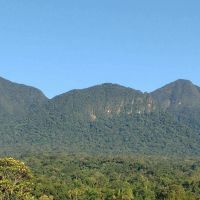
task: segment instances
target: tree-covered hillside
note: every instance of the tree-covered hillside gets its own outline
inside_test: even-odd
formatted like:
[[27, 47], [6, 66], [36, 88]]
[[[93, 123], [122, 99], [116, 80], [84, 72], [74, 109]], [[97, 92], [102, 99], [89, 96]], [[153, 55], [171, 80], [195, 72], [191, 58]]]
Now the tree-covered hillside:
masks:
[[32, 112], [36, 112], [43, 107], [47, 100], [47, 99], [41, 91], [35, 88], [27, 86], [21, 84], [17, 84], [9, 81], [2, 78], [0, 78], [0, 119], [3, 123], [4, 118], [13, 118], [17, 120], [19, 120], [25, 117], [27, 117], [28, 114]]
[[5, 155], [10, 155], [27, 152], [58, 151], [76, 153], [85, 152], [91, 154], [130, 154], [134, 153], [151, 154], [170, 155], [174, 154], [200, 155], [200, 125], [199, 121], [200, 111], [200, 102], [198, 99], [200, 96], [200, 89], [189, 81], [179, 80], [164, 87], [152, 93], [145, 93], [118, 85], [114, 84], [104, 84], [81, 90], [74, 90], [48, 100], [38, 89], [14, 83], [1, 78], [0, 81], [0, 119], [1, 123], [0, 130], [0, 154]]
[[200, 178], [199, 174], [200, 168], [200, 162], [199, 158], [177, 158], [157, 157], [133, 156], [113, 157], [105, 156], [101, 157], [97, 156], [93, 157], [84, 155], [77, 155], [55, 154], [50, 154], [28, 155], [20, 158], [27, 164], [11, 158], [6, 158], [0, 159], [0, 199], [3, 200], [88, 200], [200, 200]]
[[193, 129], [199, 134], [200, 134], [200, 123], [199, 119], [200, 117], [200, 87], [193, 84], [191, 81], [185, 80], [180, 79], [161, 88], [151, 93], [151, 94], [153, 98], [157, 103], [161, 110], [163, 110], [170, 113], [179, 121], [187, 125]]

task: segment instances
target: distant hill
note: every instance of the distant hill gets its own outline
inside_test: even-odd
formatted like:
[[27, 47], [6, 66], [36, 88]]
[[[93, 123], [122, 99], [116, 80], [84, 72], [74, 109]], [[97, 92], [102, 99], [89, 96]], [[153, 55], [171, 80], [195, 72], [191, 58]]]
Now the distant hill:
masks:
[[196, 132], [199, 132], [200, 128], [200, 87], [194, 85], [191, 81], [185, 80], [180, 79], [161, 88], [151, 93], [152, 96], [159, 105], [162, 111], [163, 110], [169, 112], [175, 116], [177, 120], [188, 125], [189, 126], [194, 129], [196, 129]]
[[185, 80], [180, 79], [161, 88], [151, 93], [151, 94], [153, 97], [160, 105], [163, 110], [179, 110], [186, 107], [191, 108], [200, 108], [200, 88], [192, 83], [191, 81]]
[[39, 107], [43, 106], [44, 103], [46, 103], [47, 99], [41, 91], [35, 88], [26, 86], [21, 84], [17, 84], [2, 78], [0, 78], [0, 116], [8, 116], [13, 117], [18, 119], [23, 117], [27, 115], [29, 112], [33, 111]]
[[192, 84], [192, 82], [185, 80], [178, 80], [163, 87], [149, 94], [115, 84], [108, 83], [81, 90], [74, 90], [48, 100], [40, 90], [31, 87], [10, 82], [0, 77], [0, 154], [19, 154], [28, 152], [43, 151], [64, 151], [74, 153], [82, 152], [96, 154], [138, 154], [181, 155], [200, 155], [200, 88]]

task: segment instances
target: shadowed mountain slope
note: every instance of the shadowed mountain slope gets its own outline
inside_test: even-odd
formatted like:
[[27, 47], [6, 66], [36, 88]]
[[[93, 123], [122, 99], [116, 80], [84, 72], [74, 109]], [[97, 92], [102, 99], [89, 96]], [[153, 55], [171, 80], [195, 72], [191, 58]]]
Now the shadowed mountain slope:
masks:
[[156, 101], [158, 102], [163, 110], [174, 110], [178, 109], [178, 110], [186, 107], [191, 108], [200, 108], [200, 88], [192, 83], [191, 81], [180, 79], [161, 88], [151, 93], [151, 94]]
[[169, 112], [174, 116], [181, 122], [186, 124], [192, 128], [196, 130], [195, 131], [200, 133], [200, 101], [200, 87], [194, 85], [191, 81], [185, 80], [180, 79], [161, 88], [151, 93], [152, 96], [159, 105], [160, 109]]
[[20, 84], [14, 83], [5, 79], [1, 78], [0, 79], [0, 116], [5, 115], [3, 116], [8, 116], [16, 118], [20, 118], [26, 116], [29, 112], [38, 110], [37, 109], [37, 107], [43, 106], [43, 105], [47, 100], [47, 99], [41, 91], [35, 88], [27, 86]]

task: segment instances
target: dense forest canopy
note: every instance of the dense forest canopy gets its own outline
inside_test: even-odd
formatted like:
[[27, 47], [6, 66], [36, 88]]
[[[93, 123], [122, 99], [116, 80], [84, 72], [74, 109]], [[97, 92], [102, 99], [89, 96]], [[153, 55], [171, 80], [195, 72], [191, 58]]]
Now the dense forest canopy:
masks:
[[29, 165], [30, 169], [21, 162], [10, 158], [0, 159], [0, 199], [5, 200], [17, 199], [22, 200], [29, 200], [33, 199], [44, 200], [87, 200], [200, 200], [200, 159], [196, 158], [189, 158], [170, 159], [166, 157], [147, 157], [143, 156], [129, 157], [93, 157], [84, 155], [48, 154], [38, 155], [27, 155], [21, 158], [25, 163]]

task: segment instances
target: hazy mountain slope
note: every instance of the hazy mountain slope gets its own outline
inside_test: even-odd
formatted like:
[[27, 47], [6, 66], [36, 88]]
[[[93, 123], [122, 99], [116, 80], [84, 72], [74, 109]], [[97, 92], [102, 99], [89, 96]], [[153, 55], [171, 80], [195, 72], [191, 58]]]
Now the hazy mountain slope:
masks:
[[151, 93], [151, 94], [156, 101], [158, 102], [163, 110], [173, 110], [185, 108], [185, 107], [190, 108], [200, 108], [200, 88], [192, 83], [191, 81], [185, 80], [180, 79], [161, 88]]
[[152, 96], [159, 105], [162, 110], [167, 111], [174, 115], [178, 120], [184, 123], [185, 123], [200, 133], [200, 120], [199, 122], [200, 114], [200, 88], [192, 83], [191, 81], [185, 80], [180, 79], [161, 88], [151, 93]]
[[47, 100], [47, 99], [41, 91], [35, 88], [27, 86], [20, 84], [14, 83], [2, 78], [0, 78], [0, 116], [8, 116], [16, 118], [20, 118], [25, 116], [31, 111], [35, 111], [35, 108], [37, 111], [37, 107], [42, 106]]
[[2, 78], [0, 78], [0, 124], [1, 122], [0, 129], [0, 150], [11, 148], [13, 152], [13, 150], [16, 145], [22, 146], [24, 145], [28, 145], [26, 138], [30, 136], [31, 134], [30, 128], [30, 124], [34, 124], [36, 122], [32, 119], [42, 119], [46, 116], [45, 111], [45, 105], [48, 101], [48, 100], [41, 91], [35, 88], [12, 82]]
[[52, 151], [64, 151], [76, 153], [75, 152], [124, 154], [131, 153], [158, 154], [167, 155], [177, 154], [200, 155], [200, 148], [199, 97], [200, 89], [189, 81], [179, 80], [164, 87], [150, 94], [145, 93], [118, 85], [114, 84], [104, 84], [81, 90], [74, 90], [61, 95], [57, 96], [50, 100], [45, 97], [42, 92], [34, 88], [23, 85], [13, 83], [1, 78], [0, 81], [0, 154], [22, 153], [29, 151], [37, 152], [45, 150]]
[[74, 90], [56, 97], [51, 100], [49, 106], [49, 115], [52, 121], [50, 124], [49, 133], [52, 137], [51, 144], [55, 148], [72, 152], [105, 153], [134, 153], [177, 154], [185, 153], [190, 154], [199, 154], [199, 135], [190, 128], [178, 122], [169, 114], [162, 111], [158, 113], [159, 103], [158, 106], [149, 94], [143, 94], [142, 92], [114, 84], [104, 84], [81, 90]]
[[118, 85], [114, 84], [104, 84], [81, 90], [74, 90], [64, 94], [58, 96], [52, 99], [51, 102], [53, 106], [55, 112], [62, 116], [67, 118], [72, 116], [81, 118], [86, 120], [93, 121], [100, 117], [110, 117], [124, 113], [128, 114], [139, 113], [141, 114], [146, 112], [148, 113], [153, 111], [156, 107], [151, 96], [147, 94], [143, 94], [142, 92], [138, 91]]

